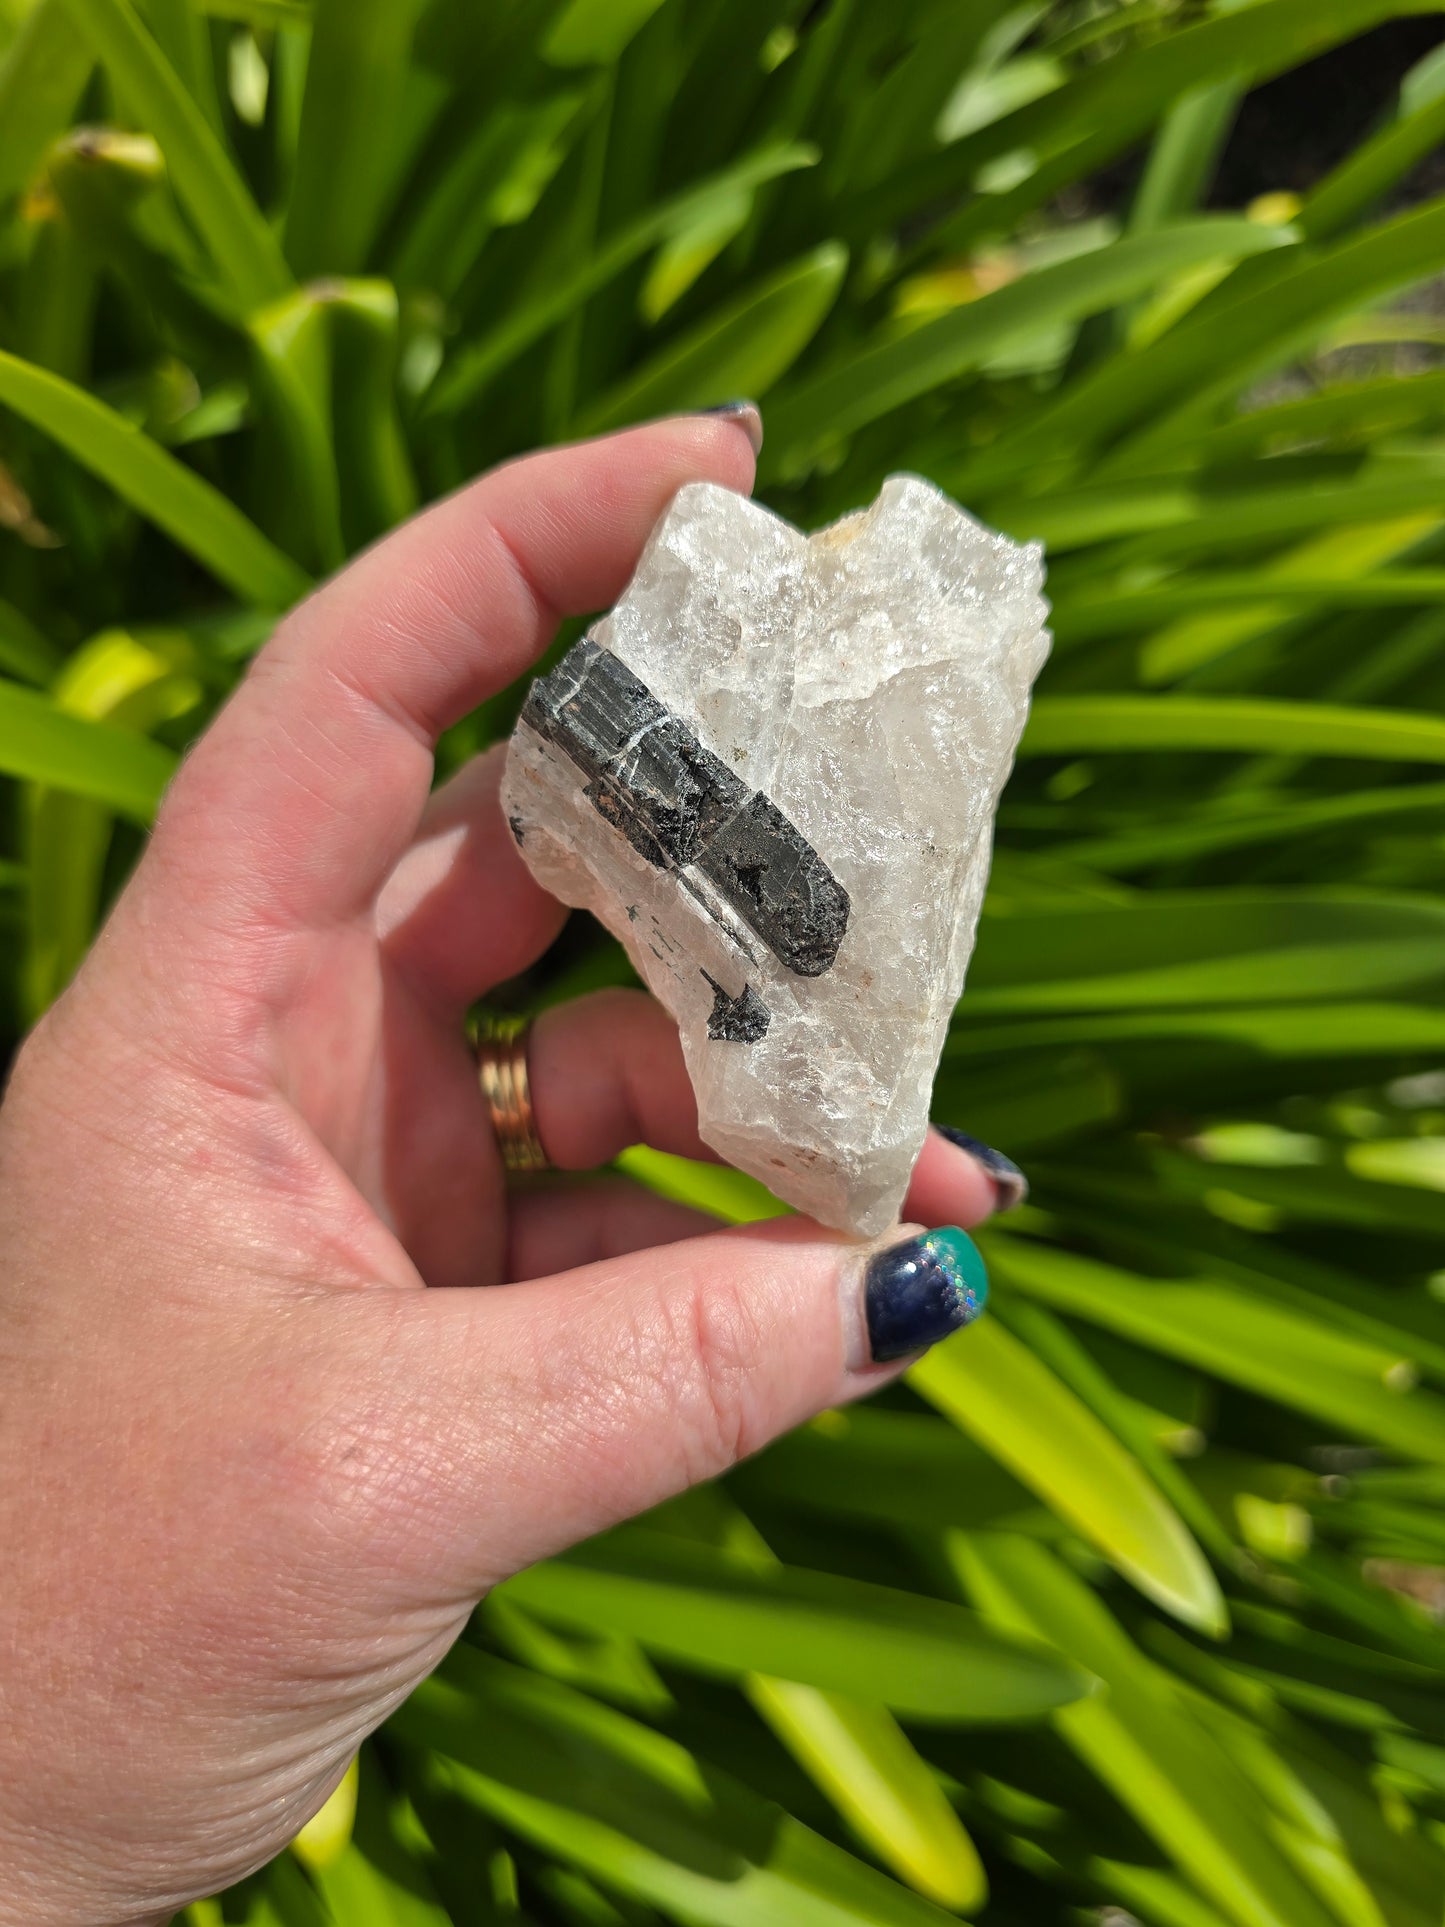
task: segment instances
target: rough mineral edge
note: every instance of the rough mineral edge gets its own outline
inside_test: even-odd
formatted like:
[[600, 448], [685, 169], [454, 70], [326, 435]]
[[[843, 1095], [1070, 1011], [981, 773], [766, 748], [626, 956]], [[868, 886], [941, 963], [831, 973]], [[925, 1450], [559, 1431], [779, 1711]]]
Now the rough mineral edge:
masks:
[[[921, 478], [892, 476], [872, 506], [808, 537], [749, 499], [702, 482], [682, 488], [652, 534], [625, 595], [591, 633], [748, 786], [770, 798], [806, 838], [849, 895], [848, 924], [832, 968], [808, 978], [786, 968], [697, 876], [650, 864], [584, 794], [586, 775], [524, 721], [512, 739], [502, 803], [532, 872], [553, 895], [595, 914], [622, 942], [638, 973], [678, 1021], [705, 1143], [803, 1212], [854, 1235], [876, 1236], [896, 1220], [927, 1126], [933, 1076], [969, 958], [990, 863], [994, 814], [1026, 719], [1030, 688], [1048, 653], [1041, 549], [990, 532]], [[745, 1042], [708, 1036], [721, 997], [765, 1006], [766, 1030], [744, 1020]]]

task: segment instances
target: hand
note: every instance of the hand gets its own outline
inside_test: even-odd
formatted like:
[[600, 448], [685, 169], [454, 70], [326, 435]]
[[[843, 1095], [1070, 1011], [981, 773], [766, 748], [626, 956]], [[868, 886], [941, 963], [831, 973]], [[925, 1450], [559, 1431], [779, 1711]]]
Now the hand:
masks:
[[[498, 749], [429, 795], [437, 734], [536, 660], [560, 615], [608, 605], [622, 589], [655, 518], [686, 481], [751, 487], [750, 441], [733, 421], [698, 416], [540, 455], [489, 474], [368, 553], [290, 616], [174, 782], [148, 850], [81, 973], [21, 1053], [0, 1122], [0, 1917], [32, 1927], [154, 1921], [269, 1858], [322, 1803], [359, 1743], [441, 1658], [479, 1596], [504, 1576], [680, 1489], [895, 1370], [869, 1363], [864, 1284], [870, 1252], [797, 1219], [732, 1232], [617, 1180], [508, 1198], [461, 1019], [471, 1001], [539, 955], [564, 917], [525, 872], [497, 809]], [[675, 1032], [642, 994], [605, 993], [550, 1012], [535, 1028], [530, 1063], [540, 1135], [562, 1170], [597, 1166], [634, 1141], [705, 1157]], [[994, 1205], [993, 1182], [975, 1158], [932, 1135], [909, 1202], [919, 1222], [973, 1223]]]

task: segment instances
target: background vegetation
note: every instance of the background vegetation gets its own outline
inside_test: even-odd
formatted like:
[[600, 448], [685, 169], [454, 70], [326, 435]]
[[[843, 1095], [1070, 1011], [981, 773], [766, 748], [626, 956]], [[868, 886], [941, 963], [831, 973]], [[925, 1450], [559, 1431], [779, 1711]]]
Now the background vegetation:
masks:
[[[359, 1776], [287, 1856], [191, 1921], [271, 1927], [688, 1921], [710, 1927], [922, 1927], [948, 1908], [992, 1924], [1138, 1920], [1148, 1927], [1439, 1927], [1445, 1900], [1445, 1271], [1445, 908], [1438, 894], [1445, 846], [1445, 379], [1429, 297], [1397, 298], [1445, 268], [1445, 210], [1417, 172], [1445, 131], [1445, 59], [1424, 57], [1368, 116], [1341, 58], [1360, 138], [1308, 170], [1307, 192], [1204, 210], [1238, 108], [1264, 83], [1425, 0], [497, 0], [0, 0], [0, 884], [5, 1022], [11, 1040], [66, 981], [131, 858], [168, 771], [289, 601], [421, 500], [525, 445], [747, 393], [765, 402], [764, 497], [806, 524], [859, 504], [900, 465], [927, 473], [1000, 527], [1047, 543], [1058, 640], [1006, 803], [980, 950], [941, 1071], [937, 1110], [1023, 1159], [1034, 1199], [986, 1237], [996, 1310], [870, 1408], [818, 1421], [710, 1491], [511, 1583], [480, 1610], [468, 1641], [366, 1750]], [[620, 974], [617, 954], [577, 924], [518, 1005]], [[739, 1216], [771, 1208], [742, 1180], [636, 1154], [651, 1180]], [[509, 727], [512, 695], [454, 732], [447, 764]], [[1296, 119], [1330, 147], [1305, 78]]]

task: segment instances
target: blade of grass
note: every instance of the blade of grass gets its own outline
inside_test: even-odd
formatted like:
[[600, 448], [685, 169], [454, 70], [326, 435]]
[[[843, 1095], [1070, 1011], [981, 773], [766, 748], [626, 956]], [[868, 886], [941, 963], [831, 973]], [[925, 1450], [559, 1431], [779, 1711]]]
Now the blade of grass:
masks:
[[952, 1031], [945, 1050], [949, 1057], [1049, 1048], [1063, 1044], [1187, 1040], [1237, 1046], [1261, 1057], [1291, 1058], [1373, 1056], [1384, 1058], [1438, 1052], [1445, 1043], [1445, 1010], [1395, 1003], [1321, 1003], [1292, 1008], [1274, 1003], [1251, 1008], [1164, 1008], [1100, 1015], [1080, 1015], [1015, 1024], [963, 1021]]
[[1229, 217], [1206, 217], [1133, 236], [1023, 276], [1008, 285], [837, 363], [778, 395], [769, 411], [769, 471], [782, 474], [811, 454], [822, 440], [844, 435], [981, 366], [1019, 333], [1079, 319], [1142, 292], [1191, 264], [1289, 246], [1293, 232]]
[[1019, 755], [1099, 754], [1143, 750], [1254, 751], [1427, 763], [1445, 762], [1445, 722], [1424, 714], [1283, 701], [1263, 697], [1111, 695], [1044, 696], [1035, 702]]
[[40, 693], [0, 680], [0, 770], [10, 776], [50, 785], [74, 795], [88, 797], [137, 822], [147, 824], [176, 765], [175, 754], [144, 737], [112, 725], [66, 714]]
[[252, 315], [247, 329], [254, 348], [252, 388], [261, 418], [256, 451], [256, 498], [266, 504], [268, 525], [283, 539], [310, 573], [325, 574], [339, 567], [346, 556], [341, 526], [340, 485], [332, 428], [332, 373], [328, 299], [305, 286]]
[[1348, 1347], [1329, 1347], [1327, 1326], [1231, 1287], [1146, 1278], [1031, 1240], [992, 1234], [987, 1241], [990, 1271], [1005, 1283], [1057, 1309], [1212, 1372], [1223, 1379], [1397, 1451], [1436, 1464], [1445, 1463], [1445, 1400], [1417, 1389], [1392, 1390], [1380, 1377], [1359, 1369], [1342, 1369], [1338, 1360], [1352, 1356]]
[[988, 1885], [982, 1862], [937, 1779], [887, 1709], [794, 1683], [757, 1675], [747, 1685], [748, 1698], [799, 1759], [865, 1844], [921, 1893], [954, 1913], [972, 1913], [987, 1901]]
[[1435, 981], [1445, 965], [1445, 910], [1431, 899], [1363, 894], [1236, 890], [1161, 891], [1121, 902], [1021, 908], [983, 921], [964, 1008], [973, 1013], [1121, 1009], [1137, 1013], [1152, 1006], [1196, 1007], [1337, 998], [1352, 989], [1364, 993]]
[[655, 206], [605, 243], [570, 274], [566, 274], [487, 333], [462, 345], [443, 369], [424, 400], [427, 415], [453, 414], [472, 403], [504, 368], [622, 270], [695, 216], [698, 209], [723, 190], [752, 187], [816, 163], [816, 149], [796, 145], [765, 148]]
[[1082, 178], [1128, 147], [1184, 93], [1221, 81], [1250, 87], [1392, 16], [1433, 10], [1433, 0], [1339, 0], [1326, 11], [1306, 0], [1267, 0], [1261, 4], [1211, 16], [1165, 35], [1148, 37], [1111, 59], [1088, 63], [1069, 85], [900, 170], [891, 180], [858, 200], [851, 214], [859, 232], [874, 232], [922, 208], [945, 206], [969, 186], [987, 163], [1016, 154], [1033, 167], [1017, 191], [997, 194], [977, 192], [927, 236], [929, 245], [946, 252], [963, 248], [981, 233], [1005, 233], [1065, 182]]
[[829, 242], [726, 303], [648, 360], [622, 383], [584, 410], [578, 422], [579, 432], [590, 433], [678, 409], [704, 406], [740, 395], [763, 396], [811, 342], [836, 298], [847, 263], [846, 249]]
[[626, 1634], [648, 1650], [704, 1672], [730, 1676], [757, 1672], [846, 1695], [866, 1678], [870, 1697], [914, 1719], [956, 1721], [1033, 1717], [1083, 1690], [1085, 1682], [1045, 1650], [1011, 1647], [980, 1631], [968, 1614], [910, 1593], [792, 1567], [767, 1569], [641, 1527], [594, 1543], [509, 1580], [503, 1594], [542, 1618]]
[[203, 113], [128, 0], [64, 0], [74, 20], [124, 96], [158, 142], [165, 156], [173, 189], [193, 219], [228, 292], [242, 314], [282, 295], [290, 285], [290, 273], [271, 229]]
[[61, 132], [76, 105], [93, 64], [94, 53], [78, 32], [64, 0], [39, 0], [23, 17], [15, 37], [0, 61], [0, 203], [24, 188], [38, 168], [47, 147]]
[[909, 1384], [998, 1460], [1088, 1540], [1147, 1597], [1191, 1625], [1220, 1637], [1229, 1621], [1216, 1580], [1188, 1528], [1133, 1455], [1049, 1368], [996, 1320], [987, 1320], [968, 1333], [966, 1343], [944, 1342], [909, 1370]]
[[997, 1623], [1053, 1639], [1106, 1681], [1108, 1693], [1055, 1716], [1057, 1730], [1192, 1882], [1239, 1927], [1340, 1927], [1295, 1870], [1266, 1825], [1256, 1790], [1188, 1706], [1168, 1675], [1138, 1652], [1090, 1589], [1041, 1546], [998, 1534], [951, 1535], [946, 1545], [970, 1597]]
[[285, 228], [285, 253], [296, 275], [304, 280], [324, 274], [356, 274], [364, 265], [381, 212], [409, 66], [409, 51], [422, 0], [316, 0], [294, 175]]
[[1328, 239], [1374, 208], [1412, 169], [1445, 139], [1445, 92], [1411, 112], [1406, 113], [1355, 149], [1306, 196], [1297, 218], [1301, 229], [1312, 242]]
[[[27, 1020], [36, 1021], [69, 982], [85, 953], [99, 920], [104, 859], [111, 840], [112, 822], [110, 811], [86, 797], [37, 785], [30, 789], [25, 816], [29, 893], [22, 989]], [[52, 701], [66, 714], [120, 726], [141, 736], [194, 708], [202, 698], [191, 646], [183, 635], [138, 637], [122, 630], [99, 634], [69, 658], [52, 691]]]
[[992, 486], [1005, 477], [1024, 477], [1041, 465], [1131, 434], [1100, 473], [1115, 474], [1147, 466], [1210, 420], [1243, 386], [1314, 342], [1334, 323], [1431, 272], [1445, 253], [1445, 201], [1434, 201], [1322, 249], [1301, 249], [1272, 263], [1268, 286], [1235, 290], [1232, 279], [1219, 287], [1210, 303], [1137, 352], [1118, 355], [1072, 384], [1014, 431], [1004, 435], [972, 469], [974, 487]]
[[0, 599], [0, 671], [42, 687], [48, 685], [61, 661], [60, 653], [22, 611]]
[[0, 351], [0, 402], [50, 436], [243, 599], [262, 606], [286, 607], [310, 587], [309, 578], [261, 534], [230, 500], [126, 420], [79, 387]]
[[689, 1753], [682, 1745], [564, 1687], [460, 1647], [393, 1719], [391, 1731], [407, 1748], [429, 1747], [462, 1764], [449, 1777], [469, 1802], [543, 1852], [623, 1893], [700, 1927], [936, 1927], [951, 1917], [804, 1827], [800, 1822]]
[[[978, 1854], [932, 1768], [918, 1754], [890, 1712], [872, 1702], [754, 1673], [744, 1678], [743, 1691], [761, 1717], [872, 1852], [917, 1891], [956, 1911], [972, 1912], [987, 1900], [987, 1882]], [[667, 1522], [683, 1536], [715, 1547], [764, 1570], [776, 1570], [781, 1563], [753, 1524], [717, 1484], [693, 1491], [667, 1509]]]

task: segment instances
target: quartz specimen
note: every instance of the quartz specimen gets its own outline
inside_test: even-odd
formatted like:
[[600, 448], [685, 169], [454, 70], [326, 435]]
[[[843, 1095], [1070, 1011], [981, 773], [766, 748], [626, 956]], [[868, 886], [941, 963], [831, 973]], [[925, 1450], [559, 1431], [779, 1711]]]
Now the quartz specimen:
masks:
[[640, 975], [678, 1020], [706, 1143], [793, 1205], [829, 1225], [871, 1237], [895, 1220], [927, 1125], [933, 1075], [972, 946], [990, 858], [994, 814], [1048, 645], [1040, 552], [988, 531], [924, 480], [892, 476], [872, 506], [808, 537], [759, 505], [708, 483], [682, 488], [655, 529], [623, 598], [530, 692], [510, 748], [503, 803], [524, 856], [544, 888], [596, 914], [621, 940]]

